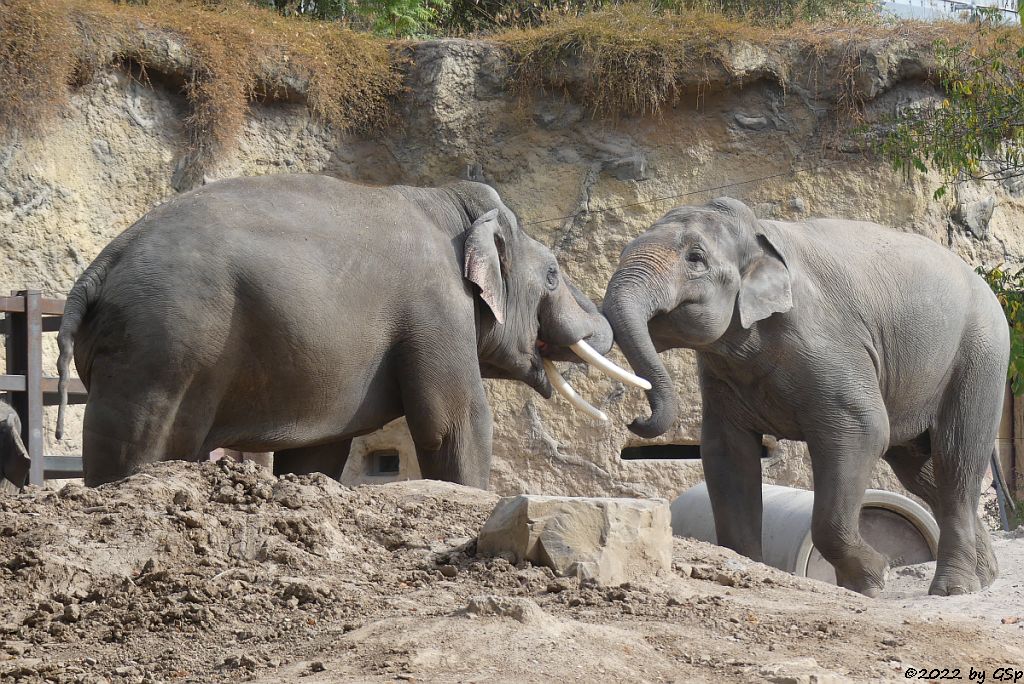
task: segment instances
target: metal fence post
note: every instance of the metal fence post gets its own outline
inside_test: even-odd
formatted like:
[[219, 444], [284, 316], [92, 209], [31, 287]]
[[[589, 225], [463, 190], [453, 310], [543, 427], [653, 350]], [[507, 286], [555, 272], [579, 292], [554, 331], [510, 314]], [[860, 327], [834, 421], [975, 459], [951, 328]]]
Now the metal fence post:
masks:
[[42, 357], [41, 341], [42, 329], [41, 292], [37, 290], [17, 291], [13, 296], [24, 297], [25, 311], [21, 313], [8, 314], [10, 323], [7, 339], [7, 373], [25, 375], [25, 392], [12, 393], [12, 405], [23, 419], [22, 436], [31, 459], [29, 484], [42, 485], [44, 480], [43, 436]]

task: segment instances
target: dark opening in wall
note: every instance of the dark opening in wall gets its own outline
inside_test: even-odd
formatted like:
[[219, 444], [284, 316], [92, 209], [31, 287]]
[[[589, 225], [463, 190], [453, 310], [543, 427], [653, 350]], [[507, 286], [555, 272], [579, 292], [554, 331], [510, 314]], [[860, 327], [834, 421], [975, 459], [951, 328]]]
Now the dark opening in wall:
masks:
[[400, 470], [400, 456], [398, 450], [377, 450], [369, 453], [366, 458], [367, 468], [367, 474], [375, 476], [386, 476], [399, 474]]
[[[700, 444], [660, 444], [629, 447], [622, 449], [620, 456], [622, 460], [700, 460]], [[767, 447], [762, 446], [761, 459], [771, 458], [771, 453]]]
[[683, 460], [700, 460], [700, 444], [659, 444], [623, 448], [620, 457], [624, 460], [647, 460], [660, 459]]

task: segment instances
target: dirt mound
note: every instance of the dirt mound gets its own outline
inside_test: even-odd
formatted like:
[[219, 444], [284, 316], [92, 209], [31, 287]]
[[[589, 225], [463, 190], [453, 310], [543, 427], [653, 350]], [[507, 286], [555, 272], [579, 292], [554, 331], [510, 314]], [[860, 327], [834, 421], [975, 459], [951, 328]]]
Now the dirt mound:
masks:
[[892, 602], [872, 601], [824, 584], [797, 579], [708, 544], [676, 539], [673, 574], [613, 588], [553, 576], [548, 569], [475, 556], [475, 536], [497, 499], [493, 494], [442, 483], [419, 481], [349, 489], [323, 476], [275, 477], [254, 464], [164, 463], [124, 481], [92, 490], [73, 483], [58, 491], [36, 489], [0, 500], [0, 680], [79, 682], [233, 681], [352, 680], [500, 681], [580, 678], [588, 680], [799, 681], [812, 675], [860, 679], [903, 679], [904, 667], [989, 667], [1024, 661], [1024, 652], [1006, 644], [1020, 639], [1021, 629], [993, 617], [971, 621], [941, 614], [922, 617]]

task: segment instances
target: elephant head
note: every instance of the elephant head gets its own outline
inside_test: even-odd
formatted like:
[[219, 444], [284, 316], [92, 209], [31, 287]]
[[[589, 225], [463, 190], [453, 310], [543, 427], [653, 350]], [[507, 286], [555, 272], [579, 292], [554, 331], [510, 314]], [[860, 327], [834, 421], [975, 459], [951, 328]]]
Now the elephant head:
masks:
[[26, 483], [30, 465], [30, 459], [21, 437], [21, 424], [17, 413], [8, 405], [0, 401], [0, 489], [18, 489]]
[[464, 234], [464, 276], [478, 289], [480, 304], [478, 308], [478, 344], [483, 377], [515, 379], [526, 383], [546, 398], [551, 398], [553, 387], [576, 407], [606, 421], [604, 414], [584, 401], [566, 384], [553, 365], [554, 361], [584, 361], [621, 380], [645, 386], [644, 382], [604, 358], [613, 343], [612, 329], [598, 309], [561, 270], [555, 257], [549, 249], [522, 231], [517, 217], [489, 186], [467, 182], [458, 188], [471, 224]]
[[654, 384], [648, 394], [652, 416], [631, 422], [630, 429], [642, 437], [653, 437], [665, 433], [679, 417], [675, 391], [657, 352], [682, 347], [701, 351], [727, 342], [731, 332], [748, 330], [758, 321], [792, 308], [791, 275], [784, 255], [751, 210], [740, 201], [720, 197], [701, 207], [676, 207], [624, 248], [618, 267], [607, 288], [602, 310], [614, 330], [615, 339], [634, 370]]

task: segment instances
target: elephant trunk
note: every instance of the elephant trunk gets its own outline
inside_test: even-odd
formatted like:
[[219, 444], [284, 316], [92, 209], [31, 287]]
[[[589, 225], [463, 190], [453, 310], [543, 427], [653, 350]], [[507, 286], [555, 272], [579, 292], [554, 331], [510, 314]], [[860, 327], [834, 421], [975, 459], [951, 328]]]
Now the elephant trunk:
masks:
[[570, 281], [565, 281], [573, 297], [585, 312], [588, 324], [593, 331], [587, 339], [589, 345], [595, 349], [599, 354], [607, 354], [611, 349], [613, 342], [613, 332], [608, 322], [592, 301], [581, 292], [575, 284]]
[[646, 419], [636, 419], [628, 426], [631, 431], [644, 438], [656, 437], [668, 431], [678, 419], [679, 408], [675, 389], [666, 369], [658, 354], [648, 329], [648, 323], [658, 309], [658, 302], [652, 300], [649, 277], [635, 278], [636, 274], [627, 270], [621, 270], [616, 272], [609, 284], [603, 307], [603, 311], [614, 332], [615, 339], [636, 374], [650, 381], [652, 388], [646, 392], [651, 409], [651, 416]]

